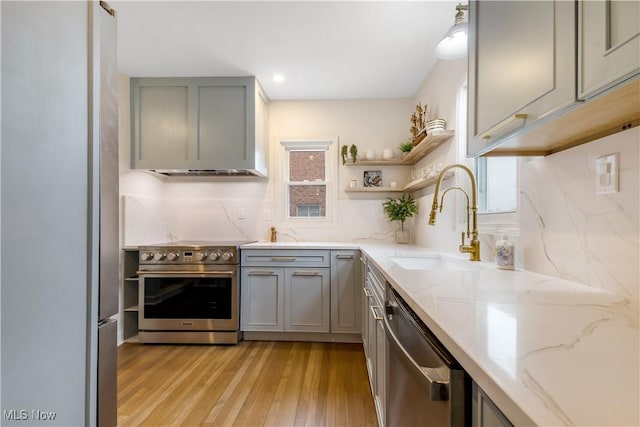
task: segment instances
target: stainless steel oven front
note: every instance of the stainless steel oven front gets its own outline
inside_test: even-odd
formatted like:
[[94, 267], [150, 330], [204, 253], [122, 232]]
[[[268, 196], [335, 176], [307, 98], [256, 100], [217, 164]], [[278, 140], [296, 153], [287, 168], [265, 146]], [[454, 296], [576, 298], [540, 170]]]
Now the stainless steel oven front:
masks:
[[239, 272], [237, 248], [228, 246], [192, 246], [184, 245], [171, 247], [157, 246], [140, 248], [139, 292], [139, 340], [145, 343], [236, 344], [241, 338], [239, 315]]

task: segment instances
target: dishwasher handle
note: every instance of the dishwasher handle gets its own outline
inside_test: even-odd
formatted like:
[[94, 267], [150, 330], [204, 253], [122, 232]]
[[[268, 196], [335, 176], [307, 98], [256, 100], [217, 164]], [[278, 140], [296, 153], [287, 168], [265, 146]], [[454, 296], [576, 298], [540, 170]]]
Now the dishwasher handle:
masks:
[[437, 379], [437, 373], [435, 369], [421, 366], [416, 362], [401, 344], [399, 340], [393, 331], [386, 314], [383, 318], [384, 329], [387, 336], [389, 344], [393, 346], [398, 351], [400, 356], [405, 359], [416, 374], [422, 377], [426, 380], [428, 387], [430, 399], [432, 401], [446, 401], [449, 399], [449, 395], [448, 391], [449, 381]]

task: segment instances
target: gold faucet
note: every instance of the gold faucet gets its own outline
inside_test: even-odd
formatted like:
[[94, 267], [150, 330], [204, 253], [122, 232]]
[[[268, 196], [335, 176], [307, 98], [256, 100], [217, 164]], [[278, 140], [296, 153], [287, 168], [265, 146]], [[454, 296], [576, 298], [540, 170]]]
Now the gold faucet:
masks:
[[[467, 203], [467, 227], [466, 234], [467, 238], [471, 238], [470, 244], [465, 245], [465, 231], [462, 232], [462, 241], [459, 247], [460, 253], [470, 253], [470, 261], [480, 261], [480, 243], [478, 239], [477, 220], [477, 188], [475, 176], [470, 168], [462, 164], [452, 164], [445, 166], [440, 173], [437, 180], [433, 200], [432, 209], [429, 218], [429, 225], [435, 225], [437, 211], [442, 212], [445, 194], [451, 190], [460, 190], [465, 194]], [[470, 206], [469, 196], [463, 188], [455, 186], [447, 188], [443, 193], [439, 205], [438, 198], [439, 188], [446, 172], [454, 168], [459, 168], [465, 171], [469, 175], [471, 186], [472, 196]], [[470, 231], [470, 215], [472, 219], [473, 228]]]

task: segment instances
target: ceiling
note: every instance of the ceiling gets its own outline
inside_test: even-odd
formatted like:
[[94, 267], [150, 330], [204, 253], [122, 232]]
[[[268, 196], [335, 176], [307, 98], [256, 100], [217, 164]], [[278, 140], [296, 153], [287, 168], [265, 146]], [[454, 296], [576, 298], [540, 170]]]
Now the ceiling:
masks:
[[[136, 1], [122, 0], [108, 2], [117, 12], [118, 28], [119, 69], [131, 77], [172, 76], [230, 76], [255, 75], [271, 99], [345, 99], [413, 97], [436, 60], [433, 49], [454, 20], [456, 1], [297, 1]], [[286, 77], [283, 83], [275, 83], [272, 76], [279, 73]]]

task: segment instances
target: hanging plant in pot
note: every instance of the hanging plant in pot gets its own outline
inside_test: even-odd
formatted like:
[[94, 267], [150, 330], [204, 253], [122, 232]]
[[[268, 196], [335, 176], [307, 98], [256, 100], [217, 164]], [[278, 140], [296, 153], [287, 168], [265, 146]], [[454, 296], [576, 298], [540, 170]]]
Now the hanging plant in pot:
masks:
[[399, 198], [388, 198], [383, 204], [383, 209], [385, 213], [390, 221], [400, 221], [401, 225], [401, 229], [395, 232], [396, 243], [400, 243], [405, 244], [409, 243], [410, 239], [409, 231], [404, 229], [404, 224], [407, 218], [411, 217], [418, 213], [418, 209], [416, 201], [409, 195], [403, 193], [403, 196]]

